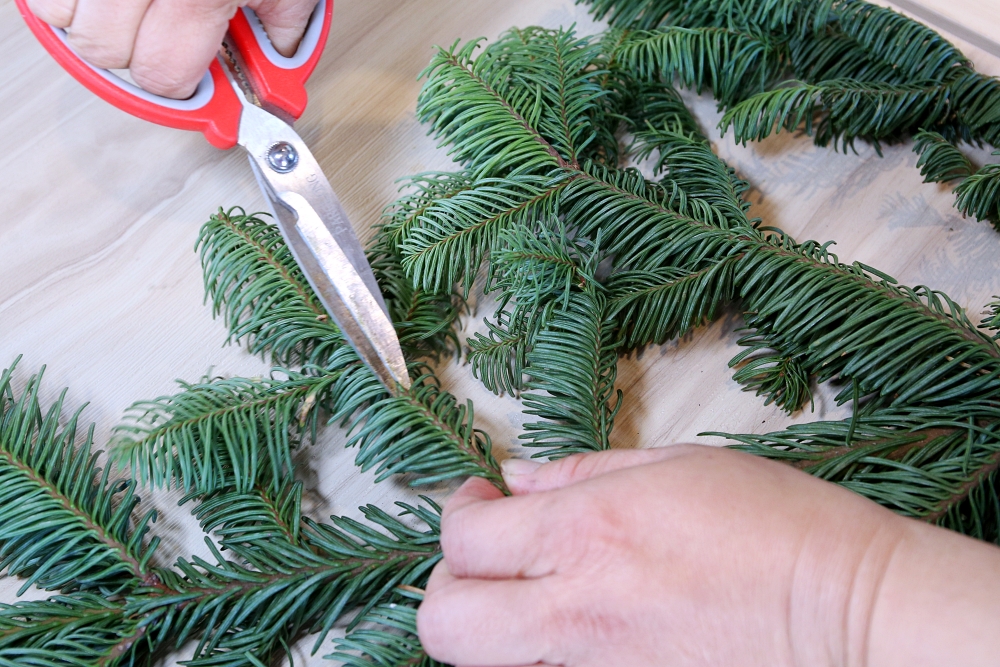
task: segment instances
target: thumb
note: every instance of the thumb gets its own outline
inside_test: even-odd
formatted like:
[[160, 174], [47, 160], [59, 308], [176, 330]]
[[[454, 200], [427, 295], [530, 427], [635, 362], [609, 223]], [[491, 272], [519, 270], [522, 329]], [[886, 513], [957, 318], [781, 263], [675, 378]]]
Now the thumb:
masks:
[[659, 462], [679, 455], [688, 450], [688, 446], [674, 445], [665, 447], [633, 450], [610, 450], [598, 452], [578, 454], [544, 464], [522, 459], [508, 459], [501, 463], [503, 477], [513, 495], [522, 495], [557, 489], [614, 471]]
[[258, 15], [269, 38], [276, 50], [284, 56], [289, 57], [293, 56], [304, 33], [311, 15], [319, 0], [252, 0], [247, 4]]

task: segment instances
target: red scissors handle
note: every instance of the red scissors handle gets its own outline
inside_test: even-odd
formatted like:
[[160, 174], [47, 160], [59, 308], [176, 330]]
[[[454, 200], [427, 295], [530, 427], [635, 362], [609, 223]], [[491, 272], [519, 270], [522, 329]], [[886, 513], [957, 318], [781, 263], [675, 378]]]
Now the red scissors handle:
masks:
[[[213, 61], [192, 97], [185, 100], [176, 100], [151, 94], [124, 80], [109, 71], [93, 67], [78, 56], [69, 45], [65, 30], [54, 28], [37, 18], [27, 6], [27, 0], [15, 0], [21, 14], [30, 29], [43, 46], [67, 72], [102, 99], [135, 116], [162, 125], [179, 129], [201, 131], [212, 145], [224, 149], [236, 146], [242, 106], [218, 60]], [[296, 119], [304, 112], [307, 102], [305, 84], [317, 65], [328, 36], [333, 13], [333, 0], [320, 0], [296, 54], [291, 57], [281, 56], [270, 43], [256, 15], [250, 9], [240, 8], [229, 24], [231, 46], [238, 51], [248, 79], [262, 105], [279, 115]]]

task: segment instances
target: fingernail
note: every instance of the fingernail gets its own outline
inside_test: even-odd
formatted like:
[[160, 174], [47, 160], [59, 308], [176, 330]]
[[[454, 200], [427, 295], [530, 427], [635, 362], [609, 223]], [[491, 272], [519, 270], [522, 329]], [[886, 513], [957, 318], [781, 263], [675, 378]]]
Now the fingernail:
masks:
[[504, 477], [513, 477], [525, 475], [532, 473], [542, 465], [540, 462], [514, 458], [501, 461], [501, 469]]

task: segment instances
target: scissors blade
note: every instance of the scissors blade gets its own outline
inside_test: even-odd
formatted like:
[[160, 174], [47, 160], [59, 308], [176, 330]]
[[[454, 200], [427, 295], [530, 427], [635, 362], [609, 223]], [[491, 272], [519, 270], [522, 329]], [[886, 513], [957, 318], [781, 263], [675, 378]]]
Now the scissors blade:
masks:
[[339, 326], [346, 339], [392, 394], [410, 387], [410, 380], [398, 338], [371, 267], [339, 201], [314, 157], [301, 139], [289, 125], [266, 111], [247, 102], [237, 89], [244, 104], [239, 133], [239, 143], [246, 149], [255, 174], [289, 248], [323, 305]]

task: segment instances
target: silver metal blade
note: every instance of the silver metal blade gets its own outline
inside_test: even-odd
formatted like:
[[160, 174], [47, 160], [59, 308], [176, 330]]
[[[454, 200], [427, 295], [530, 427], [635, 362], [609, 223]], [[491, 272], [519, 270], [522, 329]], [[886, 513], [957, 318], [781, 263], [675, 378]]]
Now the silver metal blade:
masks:
[[314, 157], [294, 130], [275, 116], [247, 102], [237, 88], [237, 93], [244, 102], [238, 141], [247, 151], [254, 172], [289, 248], [322, 303], [353, 347], [391, 393], [396, 394], [399, 386], [410, 388], [410, 381], [400, 344], [372, 270], [340, 203]]

